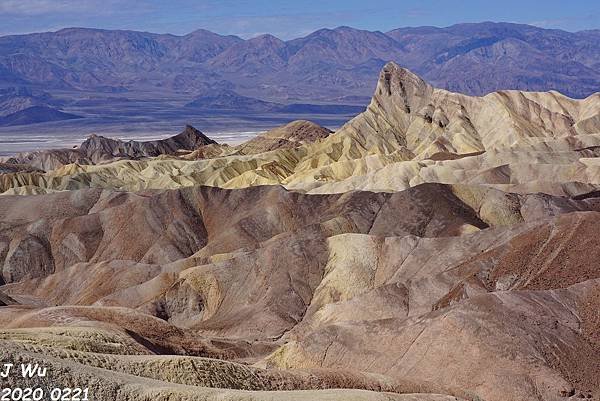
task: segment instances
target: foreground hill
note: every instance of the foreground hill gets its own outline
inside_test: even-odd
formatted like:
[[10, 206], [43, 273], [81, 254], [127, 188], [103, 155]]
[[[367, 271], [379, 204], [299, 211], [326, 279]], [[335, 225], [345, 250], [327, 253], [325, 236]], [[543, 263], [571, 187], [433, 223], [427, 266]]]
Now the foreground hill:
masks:
[[35, 157], [10, 160], [0, 174], [0, 356], [5, 363], [38, 363], [50, 369], [46, 379], [5, 379], [5, 386], [68, 386], [84, 382], [96, 400], [261, 400], [546, 401], [600, 399], [600, 268], [600, 201], [599, 195], [600, 101], [598, 94], [578, 101], [556, 93], [505, 91], [474, 98], [435, 88], [410, 71], [390, 62], [382, 71], [369, 108], [334, 133], [309, 121], [295, 121], [235, 147], [216, 143], [190, 127], [177, 137], [150, 143], [133, 143], [93, 137], [78, 149], [49, 152], [91, 152], [82, 164], [56, 158], [57, 169], [36, 170]]
[[[143, 399], [151, 394], [170, 394], [171, 399], [197, 398], [236, 400], [242, 395], [232, 389], [256, 391], [240, 399], [289, 399], [532, 400], [560, 400], [567, 396], [599, 397], [600, 345], [597, 340], [600, 272], [597, 268], [599, 199], [576, 200], [540, 195], [517, 195], [476, 187], [427, 184], [393, 194], [362, 192], [334, 195], [303, 195], [272, 186], [234, 190], [200, 187], [137, 194], [91, 189], [36, 196], [0, 197], [1, 245], [4, 250], [1, 295], [7, 305], [0, 310], [3, 361], [31, 360], [52, 367], [52, 384], [85, 379], [98, 399]], [[278, 394], [273, 390], [319, 390], [329, 388], [371, 390], [381, 394], [346, 391]]]
[[327, 138], [333, 132], [328, 129], [308, 121], [295, 121], [285, 125], [261, 134], [239, 146], [239, 151], [243, 154], [256, 154], [281, 149], [291, 149]]

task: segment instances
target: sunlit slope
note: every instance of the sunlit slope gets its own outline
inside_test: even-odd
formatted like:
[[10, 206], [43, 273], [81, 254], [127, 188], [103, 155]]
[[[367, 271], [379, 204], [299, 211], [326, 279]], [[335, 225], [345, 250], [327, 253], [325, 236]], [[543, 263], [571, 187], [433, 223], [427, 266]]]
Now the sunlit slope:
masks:
[[519, 195], [478, 186], [426, 184], [393, 193], [354, 192], [342, 194], [311, 195], [288, 191], [277, 185], [231, 190], [204, 186], [137, 193], [91, 189], [43, 195], [0, 197], [0, 279], [0, 358], [7, 363], [37, 363], [49, 368], [48, 382], [11, 377], [6, 386], [86, 383], [96, 399], [105, 400], [378, 400], [561, 401], [567, 395], [596, 400], [600, 391], [600, 343], [598, 337], [600, 298], [599, 198], [571, 199], [540, 194]]
[[[381, 71], [376, 91], [367, 110], [350, 121], [335, 133], [317, 135], [314, 142], [292, 141], [280, 133], [271, 133], [240, 147], [212, 148], [185, 156], [164, 156], [136, 161], [120, 161], [94, 166], [68, 165], [46, 173], [17, 172], [0, 176], [0, 192], [21, 194], [94, 187], [133, 190], [175, 188], [183, 186], [204, 185], [233, 188], [270, 184], [282, 184], [290, 189], [323, 193], [342, 192], [354, 189], [395, 191], [424, 182], [484, 184], [522, 192], [533, 191], [574, 194], [588, 192], [600, 183], [596, 158], [600, 144], [600, 93], [581, 100], [570, 99], [556, 92], [534, 93], [515, 91], [496, 92], [483, 97], [472, 97], [434, 88], [415, 75], [392, 62]], [[284, 137], [285, 146], [277, 146]]]

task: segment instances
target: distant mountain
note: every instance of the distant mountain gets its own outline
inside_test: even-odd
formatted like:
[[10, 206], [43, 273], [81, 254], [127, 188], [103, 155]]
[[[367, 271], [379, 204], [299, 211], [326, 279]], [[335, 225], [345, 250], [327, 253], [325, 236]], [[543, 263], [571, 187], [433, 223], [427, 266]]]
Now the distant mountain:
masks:
[[24, 125], [44, 122], [59, 121], [82, 118], [81, 116], [63, 112], [47, 106], [33, 106], [27, 108], [0, 118], [0, 126], [9, 126]]
[[413, 69], [437, 86], [460, 92], [479, 95], [502, 89], [518, 89], [532, 91], [557, 90], [571, 97], [585, 97], [600, 90], [600, 35], [588, 31], [573, 33], [557, 30], [549, 30], [526, 25], [503, 23], [482, 23], [478, 24], [461, 24], [446, 28], [405, 28], [392, 31], [387, 34], [399, 43], [406, 44], [407, 58], [399, 61]]
[[134, 96], [151, 91], [189, 96], [230, 89], [244, 96], [282, 103], [336, 102], [339, 98], [357, 98], [371, 95], [375, 83], [372, 79], [387, 61], [394, 61], [418, 73], [437, 86], [472, 95], [482, 95], [498, 89], [516, 89], [534, 91], [556, 90], [573, 97], [585, 97], [600, 89], [600, 31], [567, 32], [517, 24], [487, 23], [461, 24], [445, 28], [426, 27], [397, 29], [386, 33], [372, 32], [345, 27], [318, 30], [306, 37], [285, 41], [268, 34], [246, 40], [233, 36], [224, 36], [201, 30], [182, 36], [137, 32], [74, 28], [45, 33], [0, 37], [0, 86], [32, 86], [52, 93], [57, 90], [66, 91], [118, 92]]
[[288, 60], [291, 55], [287, 43], [271, 35], [261, 35], [261, 36], [237, 43], [229, 48], [208, 62], [208, 66], [212, 67], [215, 71], [235, 73], [240, 72], [245, 76], [270, 72], [276, 72], [286, 67]]
[[[53, 32], [0, 37], [0, 77], [11, 75], [23, 81], [35, 84], [41, 84], [49, 88], [72, 89], [89, 89], [105, 91], [121, 91], [125, 88], [137, 88], [147, 86], [174, 85], [167, 75], [174, 73], [173, 80], [182, 74], [187, 76], [200, 73], [195, 66], [219, 54], [242, 39], [230, 36], [221, 36], [201, 29], [184, 36], [162, 35], [142, 32], [101, 30], [97, 29], [71, 28]], [[206, 78], [211, 78], [211, 74], [207, 74]]]
[[279, 107], [277, 111], [281, 113], [302, 114], [357, 114], [363, 111], [366, 107], [362, 106], [339, 104], [301, 104], [295, 103]]
[[231, 90], [223, 90], [210, 95], [201, 96], [186, 104], [187, 108], [203, 111], [222, 111], [230, 113], [256, 113], [267, 112], [297, 114], [356, 114], [364, 110], [363, 106], [339, 104], [306, 104], [302, 103], [282, 104], [273, 102], [269, 102], [247, 96], [243, 96]]
[[376, 60], [400, 59], [403, 55], [403, 51], [394, 39], [380, 32], [372, 32], [345, 27], [340, 27], [336, 29], [321, 29], [305, 37], [288, 42], [288, 47], [292, 55], [289, 59], [289, 66], [291, 70], [302, 73], [308, 69], [334, 63], [349, 66], [358, 66]]
[[225, 90], [209, 95], [201, 96], [186, 104], [186, 107], [201, 110], [219, 110], [231, 112], [243, 111], [244, 112], [263, 112], [272, 111], [280, 106], [279, 104], [260, 100], [251, 97], [243, 96], [231, 90]]
[[34, 106], [46, 106], [57, 105], [60, 103], [49, 94], [45, 92], [37, 90], [32, 90], [26, 87], [8, 87], [6, 88], [0, 88], [0, 117], [9, 115]]

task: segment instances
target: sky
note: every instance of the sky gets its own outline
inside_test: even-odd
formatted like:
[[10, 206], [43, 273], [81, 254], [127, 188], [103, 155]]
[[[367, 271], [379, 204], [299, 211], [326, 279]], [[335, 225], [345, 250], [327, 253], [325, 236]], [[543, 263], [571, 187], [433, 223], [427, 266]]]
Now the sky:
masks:
[[0, 0], [0, 35], [52, 31], [67, 27], [84, 27], [110, 29], [125, 29], [182, 35], [201, 28], [222, 34], [232, 34], [247, 38], [269, 33], [284, 39], [289, 39], [304, 36], [320, 28], [332, 28], [344, 25], [361, 29], [385, 31], [400, 27], [429, 25], [442, 27], [464, 22], [496, 21], [526, 23], [546, 28], [553, 28], [575, 31], [589, 29], [600, 29], [600, 1], [596, 0], [463, 0], [427, 0], [415, 1], [391, 0], [178, 0]]

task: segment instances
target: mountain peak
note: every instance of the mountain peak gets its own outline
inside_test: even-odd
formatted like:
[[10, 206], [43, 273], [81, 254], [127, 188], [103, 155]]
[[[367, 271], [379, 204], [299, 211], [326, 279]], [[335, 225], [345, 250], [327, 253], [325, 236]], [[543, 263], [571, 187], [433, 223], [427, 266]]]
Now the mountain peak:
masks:
[[204, 29], [197, 29], [185, 35], [184, 36], [184, 37], [189, 38], [218, 38], [222, 39], [226, 38], [237, 41], [241, 41], [244, 40], [238, 37], [239, 36], [231, 35], [223, 35]]
[[77, 27], [73, 26], [75, 27], [68, 27], [57, 30], [55, 33], [60, 34], [72, 33], [87, 32], [106, 32], [107, 30], [95, 28]]
[[333, 36], [354, 35], [367, 34], [380, 33], [378, 32], [374, 32], [366, 31], [354, 28], [347, 26], [340, 26], [332, 29], [326, 28], [320, 29], [316, 31], [304, 38], [296, 39], [300, 40], [313, 37], [328, 37]]
[[269, 43], [278, 44], [283, 43], [285, 42], [275, 36], [270, 34], [263, 34], [258, 36], [257, 36], [248, 40], [248, 42], [261, 43]]
[[394, 62], [388, 62], [381, 71], [377, 88], [376, 96], [401, 96], [407, 101], [413, 95], [419, 96], [434, 88], [416, 74], [406, 68], [402, 67]]
[[186, 124], [184, 130], [179, 134], [172, 138], [178, 140], [183, 149], [191, 150], [196, 148], [200, 146], [211, 144], [216, 144], [217, 142], [211, 139], [190, 124]]
[[205, 35], [218, 36], [222, 36], [218, 34], [205, 29], [199, 28], [201, 29], [197, 29], [187, 34], [186, 36], [199, 35]]
[[208, 137], [191, 125], [187, 124], [182, 132], [169, 138], [144, 142], [132, 140], [128, 141], [123, 141], [118, 139], [114, 139], [92, 134], [83, 142], [79, 148], [81, 155], [93, 163], [118, 157], [130, 158], [155, 157], [160, 155], [175, 154], [181, 151], [192, 151], [202, 146], [212, 144], [216, 144], [216, 142]]
[[334, 27], [333, 31], [340, 32], [353, 32], [351, 33], [358, 32], [363, 32], [363, 30], [362, 30], [348, 26], [339, 26], [335, 28]]
[[261, 134], [240, 146], [239, 148], [242, 154], [254, 154], [276, 150], [294, 148], [306, 144], [313, 143], [326, 138], [332, 133], [332, 131], [315, 123], [305, 120], [296, 120]]
[[186, 124], [183, 132], [181, 133], [189, 134], [193, 134], [197, 135], [201, 133], [201, 132], [191, 125], [190, 124]]

